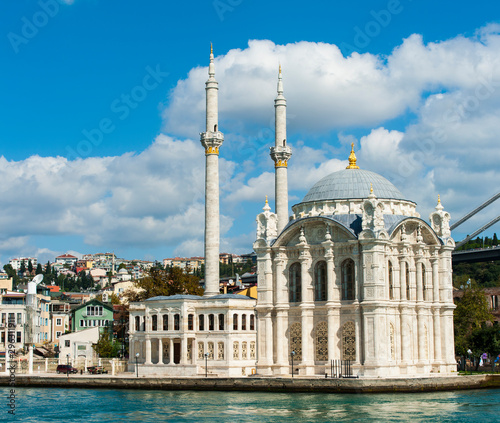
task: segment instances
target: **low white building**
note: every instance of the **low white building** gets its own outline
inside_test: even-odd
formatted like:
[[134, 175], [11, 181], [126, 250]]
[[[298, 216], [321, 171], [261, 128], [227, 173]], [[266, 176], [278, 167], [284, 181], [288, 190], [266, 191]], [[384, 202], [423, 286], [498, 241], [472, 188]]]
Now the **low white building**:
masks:
[[142, 302], [130, 303], [129, 331], [130, 337], [130, 348], [129, 371], [135, 371], [136, 358], [140, 366], [140, 374], [159, 374], [173, 376], [190, 376], [207, 374], [222, 376], [243, 376], [255, 373], [256, 355], [256, 318], [254, 308], [257, 300], [245, 296], [232, 294], [225, 294], [209, 297], [203, 297], [192, 295], [180, 295], [153, 297]]
[[99, 339], [99, 327], [94, 327], [79, 331], [60, 335], [60, 354], [59, 352], [60, 362], [65, 363], [66, 359], [72, 360], [82, 358], [89, 360], [93, 359], [96, 355], [92, 347], [92, 345], [97, 343]]

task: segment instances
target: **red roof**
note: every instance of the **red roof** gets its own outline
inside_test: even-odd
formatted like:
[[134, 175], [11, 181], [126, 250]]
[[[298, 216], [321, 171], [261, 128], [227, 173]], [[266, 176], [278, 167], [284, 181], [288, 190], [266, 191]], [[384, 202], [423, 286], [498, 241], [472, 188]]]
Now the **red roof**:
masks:
[[65, 254], [61, 255], [57, 257], [56, 256], [56, 260], [58, 258], [76, 258], [77, 260], [77, 257], [69, 254]]

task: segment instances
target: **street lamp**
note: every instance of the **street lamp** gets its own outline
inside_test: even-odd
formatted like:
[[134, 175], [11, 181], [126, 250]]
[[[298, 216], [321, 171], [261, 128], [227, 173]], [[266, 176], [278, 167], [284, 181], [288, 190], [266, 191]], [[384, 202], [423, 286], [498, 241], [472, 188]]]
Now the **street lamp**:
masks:
[[70, 362], [70, 355], [68, 352], [67, 357], [67, 363], [69, 366]]
[[204, 354], [205, 358], [205, 377], [208, 377], [208, 373], [207, 364], [209, 353], [207, 352]]
[[292, 379], [294, 376], [294, 361], [295, 351], [292, 351], [291, 353], [292, 369]]
[[138, 377], [138, 361], [139, 353], [136, 353], [135, 357], [136, 365], [136, 377]]

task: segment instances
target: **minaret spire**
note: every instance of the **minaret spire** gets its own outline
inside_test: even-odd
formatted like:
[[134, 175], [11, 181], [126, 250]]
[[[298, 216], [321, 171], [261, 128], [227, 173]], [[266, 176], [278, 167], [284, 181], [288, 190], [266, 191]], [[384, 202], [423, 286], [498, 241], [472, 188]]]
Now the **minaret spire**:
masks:
[[288, 221], [288, 195], [287, 172], [287, 163], [292, 154], [291, 148], [286, 143], [286, 100], [283, 94], [283, 83], [282, 78], [281, 65], [279, 65], [278, 81], [277, 88], [277, 96], [275, 100], [275, 146], [271, 148], [271, 157], [275, 163], [275, 199], [278, 235], [286, 225]]
[[219, 255], [220, 233], [219, 200], [219, 165], [218, 160], [219, 148], [222, 144], [224, 139], [223, 135], [218, 129], [218, 83], [215, 79], [215, 71], [213, 49], [211, 44], [209, 71], [208, 70], [209, 77], [206, 83], [206, 132], [201, 134], [201, 143], [205, 149], [206, 161], [205, 190], [205, 237], [204, 241], [205, 257], [205, 296], [211, 296], [219, 294]]

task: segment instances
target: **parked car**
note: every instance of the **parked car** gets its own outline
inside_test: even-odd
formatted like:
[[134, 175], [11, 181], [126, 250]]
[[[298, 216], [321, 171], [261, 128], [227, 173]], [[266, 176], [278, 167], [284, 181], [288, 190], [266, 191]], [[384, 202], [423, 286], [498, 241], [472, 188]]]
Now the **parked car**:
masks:
[[57, 374], [63, 373], [64, 374], [72, 373], [74, 374], [78, 373], [78, 370], [72, 366], [70, 365], [66, 365], [60, 364], [62, 365], [58, 365], [56, 371]]
[[101, 366], [89, 366], [91, 367], [87, 367], [87, 371], [91, 374], [106, 374], [109, 372], [106, 370]]

